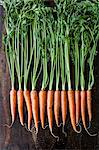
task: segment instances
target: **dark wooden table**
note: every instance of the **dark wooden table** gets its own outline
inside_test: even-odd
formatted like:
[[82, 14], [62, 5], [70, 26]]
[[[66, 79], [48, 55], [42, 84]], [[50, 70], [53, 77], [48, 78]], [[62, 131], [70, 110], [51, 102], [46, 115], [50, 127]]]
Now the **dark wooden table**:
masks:
[[0, 150], [33, 150], [38, 149], [42, 150], [43, 149], [45, 150], [50, 149], [48, 150], [55, 149], [61, 149], [68, 150], [66, 149], [75, 150], [99, 150], [99, 54], [96, 56], [95, 65], [95, 85], [93, 89], [93, 117], [91, 131], [93, 132], [97, 132], [98, 134], [96, 137], [91, 137], [83, 130], [81, 134], [76, 134], [73, 130], [71, 126], [69, 116], [66, 124], [66, 128], [68, 135], [67, 139], [63, 134], [62, 135], [61, 128], [56, 128], [54, 125], [54, 133], [59, 135], [60, 139], [61, 140], [57, 141], [51, 135], [48, 128], [45, 130], [40, 129], [38, 135], [36, 135], [34, 131], [32, 134], [30, 133], [24, 128], [20, 125], [18, 115], [17, 116], [16, 120], [12, 128], [10, 129], [6, 127], [3, 126], [5, 123], [10, 124], [11, 120], [11, 117], [9, 107], [9, 97], [10, 85], [10, 81], [8, 67], [6, 61], [4, 50], [2, 43], [3, 20], [2, 18], [3, 14], [3, 10], [1, 6], [0, 7]]

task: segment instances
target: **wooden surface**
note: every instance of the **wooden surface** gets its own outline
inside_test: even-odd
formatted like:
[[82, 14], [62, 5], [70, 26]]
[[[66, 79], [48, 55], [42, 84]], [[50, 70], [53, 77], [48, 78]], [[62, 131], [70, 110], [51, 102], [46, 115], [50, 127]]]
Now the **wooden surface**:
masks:
[[0, 150], [33, 150], [37, 149], [44, 150], [58, 149], [62, 149], [67, 150], [67, 149], [74, 150], [99, 150], [99, 53], [97, 56], [95, 62], [95, 85], [93, 89], [93, 115], [92, 126], [90, 131], [98, 133], [97, 137], [92, 137], [88, 136], [84, 129], [83, 130], [81, 134], [77, 134], [73, 131], [70, 123], [69, 116], [68, 117], [66, 124], [66, 130], [68, 134], [68, 135], [67, 139], [63, 134], [62, 135], [61, 128], [56, 128], [55, 124], [53, 129], [54, 133], [60, 137], [60, 141], [56, 141], [51, 135], [48, 128], [44, 130], [40, 129], [42, 128], [40, 127], [38, 135], [35, 135], [35, 131], [31, 134], [24, 128], [19, 124], [19, 121], [18, 114], [16, 120], [12, 128], [10, 129], [6, 127], [3, 126], [5, 123], [10, 124], [11, 120], [11, 117], [9, 107], [9, 97], [10, 85], [10, 81], [8, 67], [6, 63], [6, 60], [4, 50], [2, 44], [1, 46], [2, 40], [1, 41], [2, 36], [3, 24], [2, 20], [3, 12], [2, 14], [3, 9], [0, 5]]

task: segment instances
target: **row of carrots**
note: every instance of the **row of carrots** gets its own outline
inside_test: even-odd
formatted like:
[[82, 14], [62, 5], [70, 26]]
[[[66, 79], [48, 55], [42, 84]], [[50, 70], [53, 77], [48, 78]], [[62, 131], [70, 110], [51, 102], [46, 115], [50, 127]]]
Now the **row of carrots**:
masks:
[[[40, 119], [41, 125], [44, 130], [45, 126], [45, 122], [46, 106], [47, 108], [47, 114], [49, 126], [49, 128], [51, 132], [51, 134], [53, 134], [52, 130], [53, 124], [53, 117], [55, 117], [55, 121], [58, 128], [60, 125], [59, 119], [60, 117], [60, 111], [61, 109], [62, 119], [63, 130], [66, 123], [67, 112], [68, 102], [69, 104], [69, 110], [71, 122], [73, 128], [75, 132], [80, 133], [81, 131], [80, 118], [82, 118], [83, 125], [85, 129], [90, 136], [94, 136], [97, 134], [90, 134], [88, 130], [87, 131], [86, 120], [86, 111], [88, 112], [89, 122], [89, 127], [92, 118], [91, 99], [91, 91], [72, 91], [74, 90], [68, 91], [44, 91], [40, 91], [38, 96], [38, 92], [36, 90], [29, 92], [31, 91], [23, 91], [21, 90], [17, 91], [13, 89], [10, 93], [10, 103], [12, 119], [12, 122], [11, 127], [13, 123], [14, 123], [16, 115], [16, 107], [18, 104], [18, 111], [21, 125], [24, 126], [23, 108], [24, 104], [24, 99], [26, 104], [28, 115], [28, 130], [31, 130], [31, 126], [32, 116], [33, 114], [33, 119], [35, 124], [36, 132], [37, 134], [38, 132], [39, 114], [40, 111]], [[78, 131], [77, 127], [78, 125], [80, 129]], [[86, 107], [86, 103], [87, 105], [87, 110]], [[54, 107], [54, 111], [53, 113], [53, 109]]]
[[[5, 18], [4, 22], [6, 31], [6, 33], [3, 38], [4, 38], [5, 52], [9, 69], [11, 81], [10, 104], [12, 120], [10, 127], [12, 127], [16, 117], [16, 110], [18, 104], [18, 111], [21, 125], [24, 126], [26, 125], [24, 121], [24, 102], [26, 105], [28, 116], [28, 120], [27, 127], [29, 131], [31, 131], [32, 117], [35, 123], [36, 133], [38, 133], [38, 124], [40, 120], [43, 129], [45, 129], [45, 117], [47, 112], [49, 127], [51, 133], [54, 137], [58, 138], [59, 137], [54, 135], [52, 130], [54, 125], [54, 117], [57, 127], [63, 125], [63, 131], [65, 134], [64, 127], [66, 123], [68, 105], [69, 107], [69, 112], [72, 126], [75, 132], [80, 133], [82, 129], [80, 122], [82, 120], [83, 125], [87, 133], [91, 136], [95, 136], [97, 134], [92, 134], [88, 131], [91, 125], [92, 115], [92, 103], [91, 93], [94, 83], [94, 60], [97, 53], [98, 44], [99, 38], [99, 16], [98, 10], [99, 2], [90, 1], [66, 0], [58, 1], [60, 0], [55, 0], [55, 6], [51, 7], [45, 6], [43, 0], [24, 0], [18, 1], [4, 0], [3, 5], [5, 12]], [[38, 80], [41, 76], [41, 85], [39, 94], [37, 91]], [[28, 89], [28, 83], [30, 80], [31, 84], [31, 93]], [[18, 91], [16, 91], [15, 82], [16, 80], [18, 84]], [[72, 74], [74, 79], [74, 89], [72, 86]], [[62, 115], [62, 124], [60, 122], [60, 110]], [[54, 80], [55, 78], [55, 91], [53, 91]], [[88, 127], [86, 121], [87, 123], [86, 111], [88, 115]], [[75, 69], [71, 71], [73, 67]]]

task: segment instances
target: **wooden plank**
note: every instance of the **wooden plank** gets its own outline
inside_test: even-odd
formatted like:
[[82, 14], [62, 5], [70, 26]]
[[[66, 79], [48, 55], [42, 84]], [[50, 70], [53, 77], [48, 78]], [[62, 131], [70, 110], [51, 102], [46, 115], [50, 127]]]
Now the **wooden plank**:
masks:
[[2, 43], [1, 38], [2, 40], [2, 31], [1, 33], [2, 29], [2, 19], [3, 13], [2, 12], [3, 10], [1, 5], [0, 8], [0, 49], [2, 45], [1, 45]]

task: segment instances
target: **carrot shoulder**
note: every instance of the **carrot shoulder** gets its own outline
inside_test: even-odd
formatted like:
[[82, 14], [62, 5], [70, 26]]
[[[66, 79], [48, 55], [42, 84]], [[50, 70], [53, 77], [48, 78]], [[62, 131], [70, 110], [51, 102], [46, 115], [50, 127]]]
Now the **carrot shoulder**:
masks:
[[59, 128], [59, 115], [61, 103], [61, 96], [60, 98], [61, 94], [60, 96], [60, 91], [56, 90], [54, 93], [54, 113], [56, 124]]
[[18, 90], [17, 93], [17, 98], [18, 106], [18, 110], [20, 122], [23, 127], [24, 123], [24, 120], [23, 117], [24, 119], [23, 114], [24, 114], [23, 111], [24, 99], [23, 95], [23, 91], [22, 90]]
[[31, 92], [31, 96], [32, 108], [33, 117], [35, 125], [36, 131], [38, 134], [38, 129], [39, 115], [38, 116], [39, 111], [38, 113], [39, 109], [38, 110], [39, 106], [39, 102], [37, 92], [36, 90], [32, 90]]
[[80, 91], [79, 90], [75, 90], [75, 98], [76, 112], [76, 124], [78, 124], [80, 119], [80, 114], [81, 114], [80, 110], [81, 112], [80, 104], [81, 106], [80, 102], [81, 103], [80, 95]]
[[67, 93], [64, 89], [62, 92], [61, 90], [61, 107], [62, 117], [63, 127], [65, 125], [67, 112]]
[[28, 115], [28, 129], [30, 130], [31, 123], [32, 117], [32, 108], [30, 96], [30, 92], [28, 90], [24, 90], [24, 97], [26, 104]]
[[68, 93], [69, 109], [70, 113], [70, 115], [71, 123], [73, 128], [75, 132], [80, 133], [81, 131], [81, 127], [79, 124], [80, 129], [79, 132], [76, 128], [76, 119], [75, 106], [74, 92], [73, 90], [69, 90]]
[[41, 125], [44, 130], [45, 122], [45, 113], [47, 101], [47, 92], [43, 90], [42, 89], [39, 93], [39, 103], [40, 111], [40, 115]]

